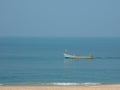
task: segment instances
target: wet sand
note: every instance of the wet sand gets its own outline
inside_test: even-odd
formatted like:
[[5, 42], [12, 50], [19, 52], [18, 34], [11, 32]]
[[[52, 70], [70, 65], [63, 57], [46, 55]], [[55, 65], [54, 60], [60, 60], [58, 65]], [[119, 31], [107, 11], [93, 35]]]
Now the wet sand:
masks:
[[0, 90], [120, 90], [120, 85], [98, 85], [96, 86], [0, 86]]

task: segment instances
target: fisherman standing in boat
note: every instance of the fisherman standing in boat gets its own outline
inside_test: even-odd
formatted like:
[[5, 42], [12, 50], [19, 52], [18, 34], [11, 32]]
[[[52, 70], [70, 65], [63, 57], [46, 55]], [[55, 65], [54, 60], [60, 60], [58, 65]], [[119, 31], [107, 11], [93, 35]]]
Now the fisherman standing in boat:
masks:
[[68, 52], [66, 48], [64, 51], [64, 53], [67, 53]]
[[66, 48], [64, 51], [64, 53], [67, 53], [68, 52]]

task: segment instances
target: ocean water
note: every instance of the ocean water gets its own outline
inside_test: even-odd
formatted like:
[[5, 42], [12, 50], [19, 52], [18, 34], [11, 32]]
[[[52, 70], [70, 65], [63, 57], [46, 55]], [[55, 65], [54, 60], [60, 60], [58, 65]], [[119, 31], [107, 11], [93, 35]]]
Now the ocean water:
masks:
[[[1, 37], [0, 40], [0, 85], [90, 85], [109, 84], [120, 84], [120, 38], [36, 38], [10, 37]], [[63, 52], [64, 54], [64, 49], [67, 49], [69, 53], [73, 54], [86, 55], [92, 54], [94, 57], [94, 59], [64, 59]]]

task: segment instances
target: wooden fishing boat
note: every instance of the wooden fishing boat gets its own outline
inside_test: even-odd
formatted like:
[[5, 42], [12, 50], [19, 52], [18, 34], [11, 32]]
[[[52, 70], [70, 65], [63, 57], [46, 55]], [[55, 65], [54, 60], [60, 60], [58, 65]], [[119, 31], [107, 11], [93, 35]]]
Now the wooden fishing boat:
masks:
[[86, 56], [75, 55], [66, 53], [68, 51], [65, 50], [64, 54], [64, 58], [67, 59], [93, 59], [93, 56], [92, 55]]

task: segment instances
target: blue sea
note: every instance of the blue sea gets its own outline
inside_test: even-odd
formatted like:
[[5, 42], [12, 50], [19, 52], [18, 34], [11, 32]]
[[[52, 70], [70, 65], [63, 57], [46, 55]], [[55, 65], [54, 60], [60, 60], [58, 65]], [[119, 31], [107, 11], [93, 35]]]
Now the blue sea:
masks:
[[[110, 84], [120, 84], [120, 38], [67, 38], [53, 38], [25, 37], [1, 37], [0, 40], [0, 85], [89, 85]], [[95, 57], [92, 59], [64, 59], [63, 53], [66, 48], [70, 54], [76, 54], [86, 56], [90, 54], [91, 54]]]

